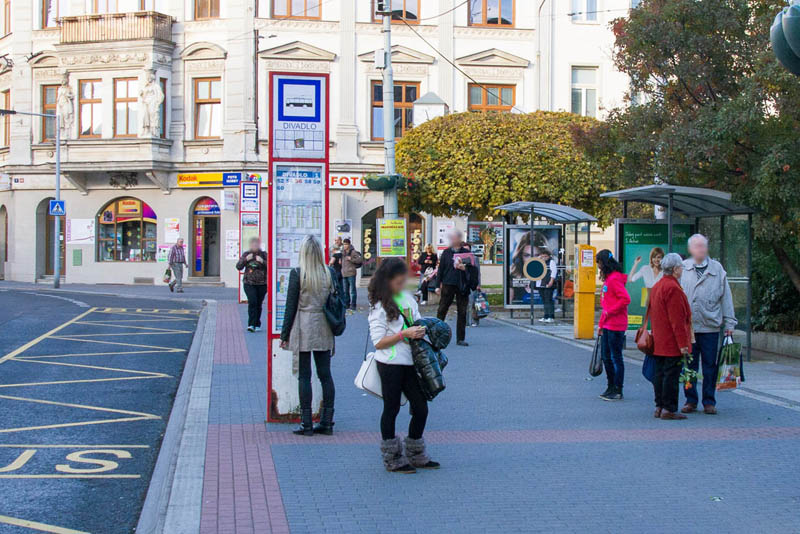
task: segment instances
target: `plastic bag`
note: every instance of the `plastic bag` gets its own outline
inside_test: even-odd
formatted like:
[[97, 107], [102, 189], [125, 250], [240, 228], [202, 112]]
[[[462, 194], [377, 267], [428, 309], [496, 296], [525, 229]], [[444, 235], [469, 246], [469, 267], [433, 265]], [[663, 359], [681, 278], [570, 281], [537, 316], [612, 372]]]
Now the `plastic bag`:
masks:
[[480, 319], [487, 317], [490, 313], [490, 308], [488, 300], [486, 294], [483, 292], [477, 292], [475, 296], [474, 302], [475, 312], [475, 316]]
[[599, 333], [597, 337], [590, 362], [589, 373], [592, 377], [596, 377], [601, 375], [603, 371], [603, 365], [601, 355], [602, 333]]
[[171, 280], [172, 276], [172, 272], [170, 268], [167, 268], [164, 274], [163, 278], [163, 282], [168, 284]]
[[719, 351], [717, 361], [718, 371], [716, 385], [716, 390], [720, 391], [736, 389], [743, 380], [741, 348], [741, 344], [733, 341], [732, 337], [726, 336], [722, 346]]

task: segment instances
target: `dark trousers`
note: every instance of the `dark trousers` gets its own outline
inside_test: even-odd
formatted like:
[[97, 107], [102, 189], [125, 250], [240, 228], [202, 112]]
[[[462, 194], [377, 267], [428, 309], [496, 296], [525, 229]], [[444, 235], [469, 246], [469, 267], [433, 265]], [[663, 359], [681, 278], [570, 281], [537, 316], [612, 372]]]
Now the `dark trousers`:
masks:
[[357, 296], [356, 281], [356, 276], [350, 276], [348, 277], [343, 277], [343, 292], [342, 296], [346, 308], [356, 309]]
[[[695, 333], [696, 342], [693, 344], [692, 351], [693, 360], [688, 367], [697, 372], [701, 362], [703, 379], [702, 384], [702, 404], [705, 406], [716, 406], [715, 395], [718, 368], [717, 363], [717, 359], [719, 343], [719, 332], [714, 332], [710, 333]], [[698, 405], [698, 393], [695, 380], [693, 380], [689, 389], [685, 391], [686, 402], [692, 404]]]
[[625, 343], [625, 331], [615, 331], [604, 329], [601, 338], [601, 354], [608, 381], [608, 385], [622, 388], [624, 383], [624, 372], [623, 351]]
[[654, 356], [655, 364], [655, 373], [653, 384], [656, 407], [671, 412], [677, 412], [678, 408], [679, 390], [679, 379], [682, 368], [682, 357], [670, 357]]
[[248, 326], [259, 327], [261, 326], [261, 318], [264, 300], [266, 295], [267, 289], [267, 285], [258, 285], [244, 284], [244, 291], [247, 297], [248, 303]]
[[538, 290], [543, 303], [544, 315], [544, 319], [554, 319], [554, 307], [555, 309], [553, 296], [554, 294], [554, 288], [539, 287]]
[[410, 403], [411, 418], [407, 434], [410, 439], [421, 439], [424, 431], [428, 414], [428, 405], [413, 366], [405, 365], [391, 365], [377, 362], [377, 367], [381, 380], [383, 400], [384, 406], [380, 422], [380, 426], [383, 440], [395, 439], [395, 422], [401, 406], [401, 399], [403, 392]]
[[458, 286], [452, 285], [441, 285], [440, 300], [437, 313], [437, 317], [441, 320], [445, 320], [450, 306], [455, 298], [457, 309], [457, 341], [464, 341], [466, 329], [467, 311], [469, 298], [469, 294], [462, 294], [459, 290]]
[[[330, 351], [314, 351], [313, 354], [316, 368], [317, 376], [320, 381], [322, 386], [323, 396], [322, 404], [323, 408], [334, 408], [335, 388], [330, 368], [331, 360], [332, 357]], [[311, 352], [299, 352], [299, 389], [300, 405], [301, 409], [311, 409], [312, 398], [311, 375]]]

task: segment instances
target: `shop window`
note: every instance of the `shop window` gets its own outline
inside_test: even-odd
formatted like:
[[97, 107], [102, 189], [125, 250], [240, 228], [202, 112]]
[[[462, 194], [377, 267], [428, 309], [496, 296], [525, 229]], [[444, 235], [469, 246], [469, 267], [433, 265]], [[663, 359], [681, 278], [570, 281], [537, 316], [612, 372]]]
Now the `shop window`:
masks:
[[321, 2], [318, 0], [273, 0], [273, 18], [310, 19], [321, 19]]
[[469, 111], [482, 111], [507, 112], [512, 110], [515, 104], [515, 86], [511, 85], [487, 85], [469, 84]]
[[[405, 21], [412, 24], [419, 22], [420, 6], [421, 0], [383, 0], [391, 3], [392, 22], [396, 22]], [[382, 22], [382, 16], [377, 13], [377, 0], [373, 0], [373, 22]]]
[[597, 22], [598, 18], [597, 0], [572, 0], [572, 12], [571, 14], [573, 22]]
[[[420, 84], [416, 82], [396, 82], [394, 84], [394, 108], [395, 138], [401, 138], [413, 125], [413, 102], [418, 99]], [[375, 141], [384, 140], [383, 89], [381, 81], [373, 81], [371, 93], [372, 97], [371, 112], [372, 120], [371, 139]]]
[[98, 261], [125, 261], [136, 262], [156, 260], [157, 242], [157, 218], [155, 213], [147, 203], [135, 198], [129, 197], [113, 201], [102, 209], [98, 217], [98, 245], [97, 255]]
[[195, 139], [219, 139], [221, 136], [222, 116], [222, 108], [221, 99], [222, 95], [221, 78], [202, 78], [194, 80], [194, 125]]
[[571, 75], [571, 111], [576, 114], [593, 117], [597, 117], [597, 68], [593, 67], [573, 67]]
[[81, 80], [79, 83], [79, 136], [85, 138], [99, 138], [102, 134], [102, 110], [101, 87], [101, 80]]
[[122, 78], [114, 80], [114, 137], [122, 138], [129, 137], [136, 137], [138, 126], [137, 118], [138, 98], [138, 78]]
[[[10, 125], [11, 123], [9, 114], [2, 117], [2, 138], [1, 142], [3, 147], [10, 147]], [[2, 100], [2, 105], [3, 109], [11, 109], [11, 94], [9, 89], [4, 91], [0, 92], [0, 100]]]
[[514, 0], [470, 0], [470, 8], [469, 23], [473, 26], [508, 26], [510, 27], [514, 25]]
[[88, 7], [90, 13], [97, 14], [101, 14], [114, 13], [118, 12], [118, 6], [117, 0], [87, 0]]
[[504, 251], [503, 242], [503, 221], [469, 220], [468, 223], [466, 239], [470, 246], [478, 261], [483, 264], [502, 264]]
[[220, 15], [220, 0], [195, 0], [195, 19], [201, 19], [218, 18]]
[[[56, 114], [58, 85], [43, 85], [41, 88], [41, 105], [42, 113], [52, 115]], [[52, 118], [41, 117], [41, 142], [54, 142], [56, 133], [56, 120]]]

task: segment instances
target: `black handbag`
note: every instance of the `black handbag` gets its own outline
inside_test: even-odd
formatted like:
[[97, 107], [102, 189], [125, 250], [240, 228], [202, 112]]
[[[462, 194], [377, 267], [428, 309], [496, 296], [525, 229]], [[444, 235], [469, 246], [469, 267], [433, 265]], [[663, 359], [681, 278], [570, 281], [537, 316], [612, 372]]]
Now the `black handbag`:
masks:
[[603, 364], [601, 354], [601, 345], [602, 333], [598, 333], [598, 335], [593, 351], [591, 361], [590, 360], [589, 372], [592, 377], [596, 377], [601, 375], [603, 371]]
[[346, 328], [346, 309], [341, 297], [338, 284], [331, 273], [331, 290], [328, 295], [326, 302], [323, 308], [324, 314], [331, 330], [334, 336], [338, 336], [342, 335]]

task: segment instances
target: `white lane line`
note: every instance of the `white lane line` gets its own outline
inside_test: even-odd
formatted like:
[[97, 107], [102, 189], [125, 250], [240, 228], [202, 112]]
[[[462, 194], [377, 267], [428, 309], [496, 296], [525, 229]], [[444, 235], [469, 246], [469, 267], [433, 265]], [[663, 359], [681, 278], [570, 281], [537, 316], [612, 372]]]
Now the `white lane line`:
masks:
[[44, 293], [28, 292], [23, 292], [26, 294], [46, 297], [53, 298], [69, 302], [82, 308], [88, 308], [90, 305], [82, 301], [76, 300], [61, 296]]

